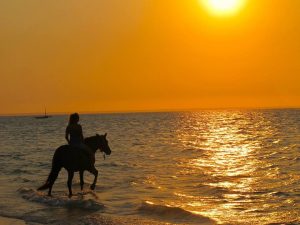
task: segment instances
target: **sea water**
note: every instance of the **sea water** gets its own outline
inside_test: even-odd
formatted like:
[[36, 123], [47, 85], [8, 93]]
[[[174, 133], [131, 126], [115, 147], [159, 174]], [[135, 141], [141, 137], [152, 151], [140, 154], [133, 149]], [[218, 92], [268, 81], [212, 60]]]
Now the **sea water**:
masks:
[[80, 191], [79, 175], [75, 174], [73, 182], [73, 197], [69, 200], [66, 183], [68, 174], [62, 169], [53, 188], [53, 197], [48, 197], [45, 192], [39, 192], [35, 189], [44, 183], [51, 169], [51, 160], [56, 148], [66, 143], [64, 134], [68, 119], [67, 115], [54, 116], [47, 119], [36, 119], [32, 116], [14, 117], [0, 117], [0, 216], [22, 219], [31, 224], [81, 224], [99, 224], [103, 222], [103, 215], [110, 215], [122, 218], [139, 218], [154, 222], [188, 224], [300, 224], [300, 110], [296, 109], [287, 110], [207, 110], [192, 112], [109, 114], [81, 115], [81, 122], [85, 137], [106, 133], [112, 152], [105, 160], [100, 152], [96, 152], [96, 167], [99, 171], [97, 186], [95, 191], [90, 191], [89, 187], [94, 177], [86, 171], [84, 177], [86, 184], [83, 192]]

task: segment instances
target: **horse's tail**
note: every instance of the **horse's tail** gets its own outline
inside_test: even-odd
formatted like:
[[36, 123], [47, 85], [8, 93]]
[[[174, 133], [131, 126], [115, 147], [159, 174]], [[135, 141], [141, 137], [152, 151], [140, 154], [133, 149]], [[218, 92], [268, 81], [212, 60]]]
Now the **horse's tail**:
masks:
[[59, 162], [58, 159], [58, 152], [56, 151], [53, 157], [52, 164], [51, 172], [50, 173], [44, 185], [43, 185], [36, 190], [44, 190], [50, 188], [54, 183], [57, 178], [58, 175], [62, 167]]

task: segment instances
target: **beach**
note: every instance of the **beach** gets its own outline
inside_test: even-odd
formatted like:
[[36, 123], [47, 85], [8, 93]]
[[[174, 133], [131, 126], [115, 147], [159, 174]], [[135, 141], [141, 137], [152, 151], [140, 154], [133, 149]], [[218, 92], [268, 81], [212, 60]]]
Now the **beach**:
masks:
[[[130, 216], [107, 216], [109, 215], [103, 216], [98, 215], [96, 216], [88, 216], [77, 221], [72, 221], [70, 222], [66, 220], [52, 223], [48, 224], [57, 225], [61, 224], [68, 225], [76, 224], [79, 225], [134, 225], [132, 224], [139, 225], [167, 225], [171, 224], [171, 223], [167, 222], [159, 222], [155, 220], [151, 219], [147, 219], [138, 217]], [[23, 220], [12, 218], [4, 217], [0, 216], [0, 224], [3, 225], [41, 225], [45, 223], [41, 223]], [[201, 224], [206, 225], [215, 224], [215, 222], [207, 220], [201, 223]], [[173, 224], [176, 225], [176, 223], [172, 223]]]
[[[129, 217], [124, 218], [120, 218], [104, 217], [105, 216], [101, 217], [98, 216], [97, 218], [90, 216], [92, 217], [85, 218], [80, 221], [78, 221], [78, 225], [129, 225], [135, 224], [140, 225], [148, 225], [152, 224], [157, 225], [163, 225], [168, 223], [162, 223], [156, 222], [152, 220], [142, 220], [138, 218], [127, 218]], [[30, 222], [26, 222], [25, 220], [21, 220], [12, 218], [4, 217], [0, 216], [0, 224], [3, 225], [40, 225], [40, 223]], [[64, 221], [64, 224], [68, 225], [68, 221]], [[59, 221], [57, 224], [61, 224]]]
[[0, 216], [0, 224], [3, 225], [26, 225], [26, 222], [22, 220], [14, 219]]

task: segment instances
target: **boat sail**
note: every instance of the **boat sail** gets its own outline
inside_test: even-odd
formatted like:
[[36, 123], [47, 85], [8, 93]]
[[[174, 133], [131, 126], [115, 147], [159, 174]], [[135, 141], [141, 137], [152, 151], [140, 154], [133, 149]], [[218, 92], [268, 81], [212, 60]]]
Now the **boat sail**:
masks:
[[48, 115], [47, 114], [46, 109], [45, 107], [45, 112], [43, 116], [38, 116], [34, 118], [38, 119], [44, 119], [52, 117]]

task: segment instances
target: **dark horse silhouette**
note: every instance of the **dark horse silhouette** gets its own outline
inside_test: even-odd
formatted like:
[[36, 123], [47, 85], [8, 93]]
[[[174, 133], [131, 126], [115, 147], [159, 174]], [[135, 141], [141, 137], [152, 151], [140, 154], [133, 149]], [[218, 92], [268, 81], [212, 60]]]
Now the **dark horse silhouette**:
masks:
[[106, 138], [107, 134], [102, 135], [98, 135], [90, 137], [84, 139], [84, 143], [91, 149], [93, 153], [93, 157], [89, 156], [86, 151], [66, 145], [60, 146], [55, 152], [52, 161], [52, 168], [50, 173], [46, 182], [43, 186], [39, 187], [38, 190], [45, 190], [49, 188], [48, 195], [51, 196], [52, 187], [62, 167], [68, 171], [68, 179], [67, 184], [69, 191], [69, 197], [73, 196], [72, 195], [72, 180], [75, 172], [79, 171], [80, 175], [80, 182], [81, 190], [83, 190], [84, 181], [83, 178], [83, 172], [86, 170], [90, 172], [95, 176], [93, 183], [90, 187], [94, 191], [97, 182], [98, 172], [94, 165], [95, 163], [95, 153], [98, 149], [108, 155], [110, 155], [111, 151]]

